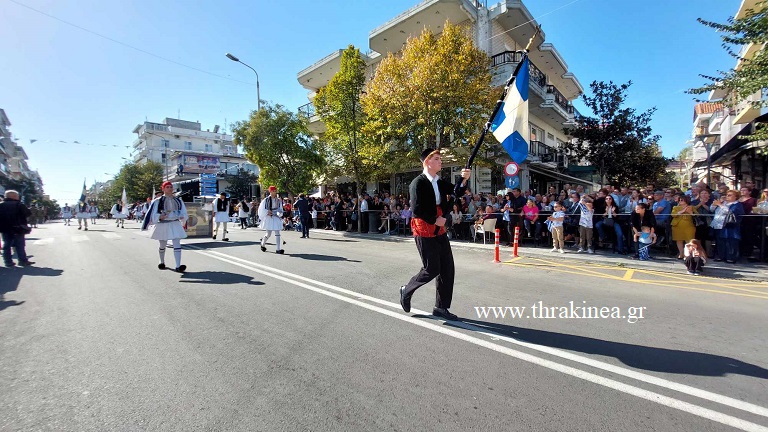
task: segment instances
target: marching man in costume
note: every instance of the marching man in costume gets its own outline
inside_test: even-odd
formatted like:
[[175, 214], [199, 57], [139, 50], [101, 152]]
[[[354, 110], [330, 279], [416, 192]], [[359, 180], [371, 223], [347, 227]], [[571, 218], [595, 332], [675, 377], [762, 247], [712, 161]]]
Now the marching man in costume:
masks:
[[89, 205], [89, 212], [91, 216], [91, 220], [93, 225], [97, 224], [96, 223], [96, 220], [98, 216], [98, 208], [93, 201]]
[[213, 212], [213, 217], [215, 225], [212, 238], [216, 239], [220, 224], [223, 224], [223, 228], [222, 241], [229, 241], [227, 234], [227, 224], [229, 220], [230, 206], [225, 192], [221, 192], [219, 198], [215, 199], [212, 206]]
[[65, 203], [65, 205], [62, 209], [61, 211], [65, 224], [65, 226], [70, 226], [70, 221], [72, 217], [72, 208], [67, 204], [69, 203]]
[[186, 270], [186, 266], [181, 264], [181, 247], [180, 240], [187, 237], [182, 224], [188, 219], [187, 211], [182, 199], [174, 196], [172, 184], [167, 181], [162, 184], [163, 195], [152, 201], [142, 224], [142, 231], [149, 229], [151, 238], [159, 241], [159, 260], [158, 269], [165, 269], [165, 251], [168, 239], [172, 241], [177, 272], [182, 273]]
[[78, 230], [83, 229], [83, 224], [85, 225], [84, 230], [87, 231], [88, 229], [88, 220], [90, 217], [90, 206], [85, 202], [78, 202], [76, 209], [76, 217], [78, 221]]
[[276, 253], [283, 254], [281, 237], [280, 233], [283, 227], [282, 217], [283, 215], [283, 201], [277, 195], [277, 189], [274, 185], [269, 187], [269, 196], [264, 199], [259, 206], [258, 216], [262, 222], [261, 226], [266, 232], [261, 241], [261, 250], [266, 253], [266, 243], [273, 231], [275, 233], [276, 249]]
[[442, 162], [439, 150], [428, 148], [419, 155], [423, 165], [423, 173], [412, 181], [409, 188], [412, 213], [411, 227], [422, 262], [422, 268], [408, 283], [400, 288], [400, 303], [405, 312], [410, 312], [412, 295], [417, 289], [434, 279], [436, 280], [436, 300], [432, 315], [449, 320], [455, 320], [459, 318], [449, 311], [452, 299], [455, 270], [451, 248], [445, 227], [446, 218], [452, 205], [451, 195], [462, 197], [471, 173], [471, 169], [461, 169], [462, 182], [455, 186], [449, 182], [439, 178]]
[[123, 211], [123, 204], [119, 199], [113, 206], [110, 213], [116, 221], [116, 226], [124, 228], [124, 221], [127, 216]]

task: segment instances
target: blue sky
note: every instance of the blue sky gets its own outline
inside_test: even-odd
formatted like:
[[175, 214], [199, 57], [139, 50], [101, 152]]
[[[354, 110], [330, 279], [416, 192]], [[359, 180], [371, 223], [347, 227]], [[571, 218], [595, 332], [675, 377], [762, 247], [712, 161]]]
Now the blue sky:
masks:
[[[351, 43], [367, 52], [369, 31], [418, 3], [414, 0], [175, 1], [153, 0], [109, 1], [95, 0], [0, 0], [0, 38], [3, 42], [0, 108], [4, 108], [12, 123], [11, 130], [28, 153], [30, 168], [40, 170], [46, 192], [61, 203], [76, 201], [83, 183], [111, 179], [131, 153], [128, 148], [136, 138], [132, 128], [145, 120], [161, 122], [166, 116], [201, 121], [203, 130], [245, 119], [256, 104], [254, 72], [223, 57], [229, 51], [258, 70], [262, 99], [294, 109], [308, 102], [307, 91], [298, 84], [295, 74], [330, 53]], [[723, 22], [737, 11], [739, 0], [651, 0], [643, 2], [604, 0], [530, 0], [525, 3], [546, 33], [547, 41], [553, 43], [587, 91], [592, 80], [634, 81], [629, 94], [629, 105], [640, 110], [658, 107], [652, 126], [662, 137], [661, 145], [666, 156], [676, 155], [690, 136], [694, 101], [683, 90], [704, 83], [698, 74], [731, 68], [734, 62], [721, 48], [717, 33], [695, 22], [697, 17]], [[128, 45], [208, 73], [181, 66], [123, 45]], [[66, 21], [119, 42], [111, 41], [59, 21]], [[35, 8], [55, 18], [31, 10], [15, 2]]]

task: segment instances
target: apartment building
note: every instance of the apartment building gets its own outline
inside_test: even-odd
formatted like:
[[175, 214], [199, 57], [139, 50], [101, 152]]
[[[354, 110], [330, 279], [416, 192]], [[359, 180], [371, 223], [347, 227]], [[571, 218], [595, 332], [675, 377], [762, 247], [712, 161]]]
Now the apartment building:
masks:
[[[469, 29], [476, 45], [488, 54], [491, 63], [492, 85], [499, 88], [504, 85], [522, 58], [521, 52], [539, 25], [521, 0], [506, 0], [489, 7], [485, 1], [469, 0], [425, 0], [371, 31], [369, 35], [369, 51], [363, 57], [369, 67], [369, 77], [387, 53], [400, 51], [409, 37], [419, 35], [425, 27], [438, 34], [447, 20]], [[590, 182], [567, 175], [569, 160], [561, 149], [568, 138], [562, 131], [565, 126], [574, 122], [574, 116], [578, 114], [570, 102], [583, 94], [583, 88], [553, 44], [546, 42], [545, 32], [541, 32], [534, 40], [529, 56], [531, 64], [529, 102], [530, 142], [528, 160], [520, 166], [521, 187], [542, 191], [565, 182], [594, 186]], [[310, 102], [319, 90], [339, 71], [342, 50], [337, 50], [296, 74], [298, 81], [307, 90]], [[470, 187], [477, 192], [494, 192], [504, 187], [503, 177], [493, 173], [501, 171], [476, 167]], [[367, 185], [368, 190], [390, 190], [394, 193], [405, 192], [411, 179], [418, 175], [422, 167], [414, 165], [412, 172], [392, 174], [391, 178]], [[311, 103], [299, 107], [299, 112], [308, 118], [310, 131], [319, 135], [325, 130]], [[503, 151], [497, 155], [496, 162], [502, 166], [511, 159]], [[354, 187], [352, 183], [344, 184], [349, 179], [336, 179], [341, 189]], [[462, 166], [449, 167], [452, 175], [458, 173]]]
[[[202, 131], [201, 123], [167, 117], [162, 123], [145, 122], [136, 126], [132, 132], [138, 135], [133, 144], [134, 154], [134, 162], [141, 164], [151, 160], [164, 166], [163, 178], [174, 183], [175, 188], [190, 192], [187, 197], [221, 192], [228, 186], [227, 175], [236, 174], [238, 169], [242, 168], [255, 174], [259, 175], [259, 167], [247, 161], [243, 154], [239, 153], [231, 135], [221, 132], [219, 124], [214, 126], [213, 130]], [[200, 190], [200, 175], [216, 176], [216, 190]]]
[[[27, 162], [28, 156], [22, 146], [18, 145], [10, 130], [11, 123], [4, 109], [0, 109], [0, 181], [0, 194], [4, 193], [5, 189], [3, 185], [9, 180], [15, 181], [30, 180], [34, 183], [37, 190], [43, 192], [43, 183], [38, 171], [30, 169]], [[23, 196], [25, 191], [20, 191]]]
[[[758, 188], [766, 187], [768, 179], [768, 158], [758, 150], [765, 147], [768, 143], [764, 142], [748, 142], [738, 137], [752, 133], [757, 123], [768, 123], [768, 107], [755, 108], [751, 102], [765, 100], [760, 91], [751, 95], [745, 100], [741, 100], [733, 107], [729, 107], [719, 102], [728, 95], [725, 90], [717, 90], [710, 93], [709, 102], [697, 104], [694, 108], [694, 126], [692, 135], [694, 163], [691, 182], [702, 181], [712, 185], [718, 182], [724, 182], [730, 187], [739, 187], [746, 181], [753, 180]], [[741, 47], [735, 69], [742, 67], [745, 60], [751, 59], [759, 52], [765, 49], [765, 44], [752, 43]], [[760, 6], [760, 0], [743, 0], [734, 18], [743, 18], [749, 10]], [[709, 148], [709, 159], [706, 155]]]

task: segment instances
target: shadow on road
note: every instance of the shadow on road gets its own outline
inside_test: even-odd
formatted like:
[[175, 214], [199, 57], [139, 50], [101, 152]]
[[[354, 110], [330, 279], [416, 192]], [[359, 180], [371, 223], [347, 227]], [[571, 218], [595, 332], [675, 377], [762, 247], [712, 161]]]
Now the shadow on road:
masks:
[[214, 241], [199, 243], [189, 243], [189, 245], [197, 247], [203, 249], [211, 249], [231, 247], [240, 246], [249, 246], [260, 245], [260, 242], [252, 241], [231, 241], [226, 242], [222, 241]]
[[205, 271], [201, 272], [184, 272], [181, 277], [181, 282], [185, 283], [202, 284], [237, 284], [260, 285], [264, 285], [265, 283], [261, 281], [256, 281], [250, 276], [234, 273], [219, 271]]
[[343, 257], [326, 255], [312, 254], [285, 254], [288, 256], [307, 260], [320, 261], [340, 261], [357, 263], [362, 262], [357, 260], [351, 260], [347, 258]]
[[339, 242], [350, 243], [355, 242], [359, 242], [358, 240], [344, 239], [339, 239], [323, 238], [315, 236], [311, 236], [310, 239], [314, 240], [312, 241], [318, 240], [322, 241]]
[[[485, 331], [490, 331], [524, 342], [571, 351], [616, 358], [624, 364], [633, 368], [657, 372], [706, 376], [725, 376], [731, 374], [737, 374], [764, 379], [768, 379], [768, 370], [759, 366], [743, 362], [733, 358], [704, 353], [643, 346], [609, 341], [574, 335], [517, 327], [491, 322], [487, 322], [468, 319], [463, 319], [454, 326], [471, 330], [478, 330], [477, 327]], [[462, 327], [461, 323], [470, 324]]]
[[15, 267], [0, 267], [0, 312], [8, 307], [20, 305], [25, 301], [20, 302], [5, 300], [5, 294], [17, 290], [22, 277], [38, 276], [51, 277], [60, 276], [63, 272], [63, 270], [44, 267], [34, 267], [36, 266], [22, 267], [19, 266]]

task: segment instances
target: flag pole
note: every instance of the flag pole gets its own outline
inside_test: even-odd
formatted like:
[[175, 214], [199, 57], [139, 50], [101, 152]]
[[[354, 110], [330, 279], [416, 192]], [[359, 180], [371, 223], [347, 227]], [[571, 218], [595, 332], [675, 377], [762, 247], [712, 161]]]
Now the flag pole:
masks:
[[512, 75], [505, 86], [501, 96], [498, 100], [495, 107], [474, 147], [464, 169], [470, 169], [473, 161], [477, 154], [486, 134], [490, 129], [493, 120], [496, 116], [501, 107], [510, 87], [512, 86], [517, 75], [525, 59], [528, 55], [529, 49], [536, 36], [540, 33], [541, 27], [537, 26], [536, 30], [529, 40], [523, 52], [523, 56], [517, 65]]

